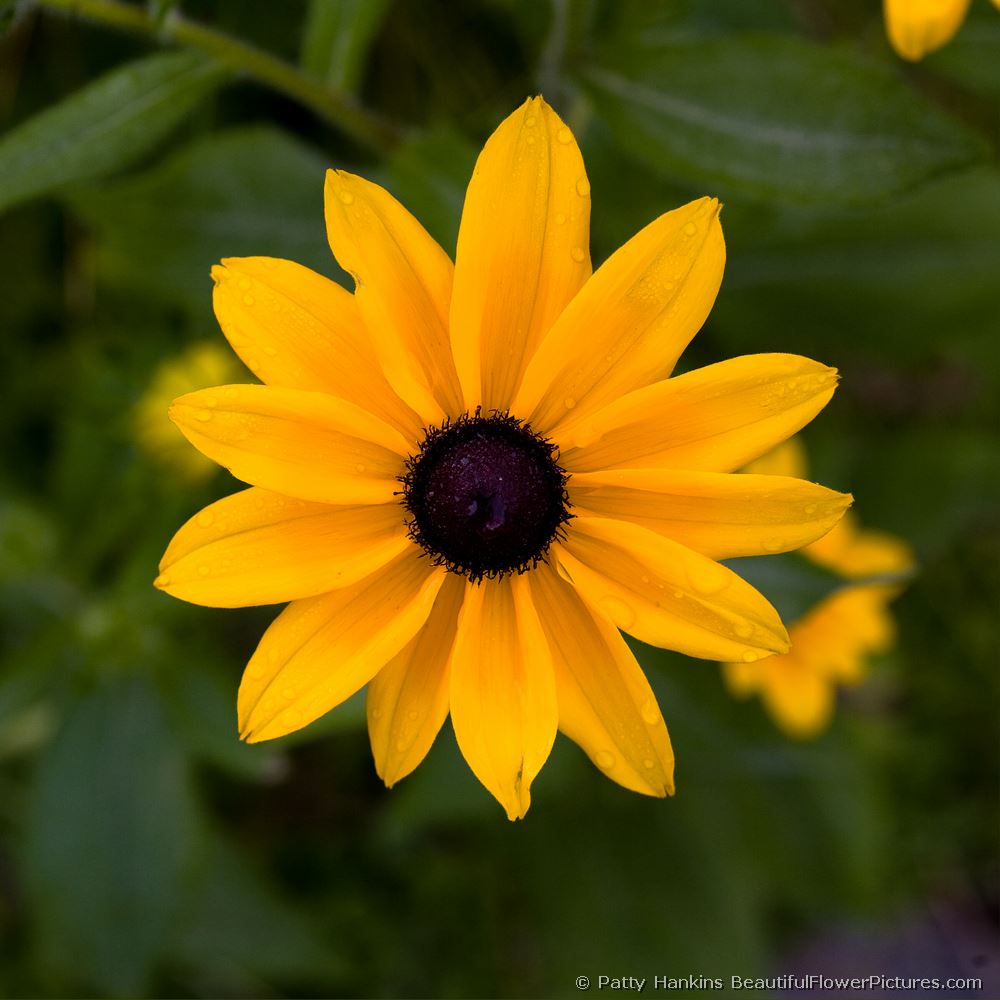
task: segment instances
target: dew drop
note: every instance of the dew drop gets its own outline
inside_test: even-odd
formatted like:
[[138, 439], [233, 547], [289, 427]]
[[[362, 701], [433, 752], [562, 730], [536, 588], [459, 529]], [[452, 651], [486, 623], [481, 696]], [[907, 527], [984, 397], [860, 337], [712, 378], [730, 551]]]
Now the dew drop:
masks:
[[209, 408], [215, 408], [218, 404], [218, 400], [215, 396], [204, 397], [204, 404]]
[[763, 540], [762, 547], [765, 552], [772, 553], [779, 552], [783, 547], [783, 539], [776, 537], [771, 537]]
[[655, 761], [651, 758], [645, 758], [643, 761], [643, 766], [647, 769], [652, 769], [655, 765]]
[[689, 237], [693, 237], [697, 232], [697, 226], [692, 222], [688, 222], [683, 228], [684, 234]]
[[740, 622], [735, 625], [734, 632], [741, 638], [749, 638], [753, 633], [753, 627], [748, 623], [744, 622]]
[[414, 722], [419, 719], [419, 713], [415, 710], [411, 710], [407, 713], [407, 717], [409, 721]]
[[205, 577], [209, 575], [210, 571], [210, 565], [202, 563], [198, 567], [198, 571], [199, 575]]
[[745, 663], [753, 663], [760, 659], [762, 654], [758, 650], [747, 649], [743, 654], [742, 658]]
[[579, 262], [583, 262], [586, 255], [584, 250], [578, 246], [571, 249], [571, 256], [574, 261]]
[[810, 503], [805, 506], [804, 511], [806, 515], [811, 515], [815, 513], [817, 509], [817, 503]]
[[355, 465], [355, 471], [359, 474], [365, 473], [366, 466], [360, 462]]
[[255, 303], [254, 297], [248, 294], [244, 296], [243, 301], [245, 306], [252, 307]]
[[561, 212], [556, 214], [555, 218], [555, 222], [559, 225], [564, 225], [567, 219], [566, 214]]
[[278, 353], [278, 349], [271, 345], [268, 345], [263, 348], [265, 354], [270, 357], [275, 357]]
[[573, 137], [570, 129], [566, 127], [561, 127], [557, 133], [557, 140], [563, 144], [568, 144], [572, 142]]
[[377, 707], [372, 709], [371, 713], [371, 717], [376, 720], [382, 717], [383, 713], [382, 709]]
[[654, 700], [650, 699], [645, 702], [640, 711], [643, 721], [648, 725], [657, 725], [661, 718], [659, 710]]
[[215, 519], [215, 513], [209, 510], [203, 510], [197, 517], [196, 522], [199, 527], [206, 528], [210, 527], [213, 523]]
[[340, 201], [346, 205], [350, 205], [355, 201], [354, 196], [350, 191], [342, 190], [339, 194]]
[[395, 748], [397, 752], [404, 752], [407, 748], [407, 742], [403, 739], [398, 739], [395, 744]]
[[589, 182], [586, 178], [580, 178], [576, 184], [576, 191], [579, 196], [584, 197], [588, 197], [591, 190], [591, 186]]
[[202, 422], [206, 422], [212, 419], [212, 411], [206, 408], [204, 409], [198, 409], [194, 415], [197, 420]]
[[251, 281], [245, 277], [240, 279], [239, 284], [239, 289], [242, 291], [248, 291], [251, 286]]
[[535, 127], [537, 120], [534, 115], [528, 115], [525, 120], [525, 125], [528, 127]]
[[575, 398], [571, 397], [566, 397], [564, 400], [564, 406], [568, 409], [572, 409], [576, 406], [576, 402]]
[[605, 770], [609, 770], [615, 765], [616, 759], [614, 755], [608, 751], [602, 750], [597, 753], [595, 759], [598, 766]]

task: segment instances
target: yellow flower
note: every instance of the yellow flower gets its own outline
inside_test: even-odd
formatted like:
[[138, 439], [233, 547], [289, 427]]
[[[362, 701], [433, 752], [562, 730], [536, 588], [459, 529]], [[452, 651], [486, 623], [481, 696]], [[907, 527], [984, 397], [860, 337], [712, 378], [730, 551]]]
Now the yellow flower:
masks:
[[[931, 52], [945, 45], [956, 35], [966, 16], [970, 5], [970, 0], [884, 0], [884, 12], [887, 35], [893, 47], [901, 57], [910, 61], [918, 61]], [[1000, 0], [993, 0], [994, 5], [1000, 8]]]
[[[731, 690], [740, 695], [759, 693], [772, 717], [790, 735], [802, 738], [815, 736], [828, 725], [833, 712], [837, 684], [853, 684], [861, 679], [867, 657], [890, 649], [895, 639], [895, 625], [887, 606], [900, 590], [897, 580], [914, 568], [914, 555], [904, 541], [889, 534], [861, 528], [850, 511], [826, 535], [801, 550], [807, 558], [844, 578], [846, 584], [819, 602], [789, 628], [791, 651], [754, 663], [724, 662], [724, 673]], [[748, 466], [746, 472], [779, 476], [805, 477], [808, 473], [805, 453], [798, 439], [792, 439]]]
[[190, 481], [207, 478], [217, 467], [201, 454], [191, 449], [164, 418], [164, 414], [171, 402], [179, 395], [201, 387], [216, 385], [239, 377], [240, 367], [230, 352], [214, 341], [194, 344], [178, 355], [162, 363], [157, 369], [148, 387], [136, 405], [133, 415], [134, 434], [139, 445], [156, 460]]
[[331, 250], [355, 281], [355, 294], [292, 262], [263, 258], [229, 259], [214, 270], [216, 315], [233, 348], [266, 385], [221, 387], [177, 399], [170, 415], [195, 446], [253, 486], [208, 507], [180, 529], [164, 556], [157, 585], [181, 599], [219, 607], [291, 602], [267, 631], [246, 669], [238, 697], [239, 732], [250, 742], [275, 738], [306, 725], [367, 684], [370, 735], [378, 774], [391, 786], [420, 763], [449, 713], [464, 758], [512, 819], [522, 817], [558, 729], [577, 742], [609, 777], [635, 791], [660, 796], [673, 792], [673, 755], [664, 721], [648, 683], [621, 633], [703, 658], [748, 661], [788, 649], [787, 634], [773, 606], [718, 559], [798, 547], [826, 534], [851, 498], [807, 482], [729, 474], [811, 421], [835, 391], [836, 371], [803, 357], [773, 354], [742, 357], [668, 379], [677, 358], [705, 320], [720, 286], [725, 256], [716, 200], [706, 197], [657, 218], [592, 274], [589, 255], [590, 187], [575, 138], [549, 106], [535, 97], [504, 121], [484, 146], [466, 196], [455, 263], [386, 190], [344, 171], [327, 173], [326, 218]]

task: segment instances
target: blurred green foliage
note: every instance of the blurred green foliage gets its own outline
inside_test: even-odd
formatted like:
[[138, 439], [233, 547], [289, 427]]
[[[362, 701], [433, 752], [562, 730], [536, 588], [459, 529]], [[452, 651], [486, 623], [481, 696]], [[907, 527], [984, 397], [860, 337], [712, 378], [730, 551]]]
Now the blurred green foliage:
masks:
[[[756, 975], [792, 971], [803, 945], [828, 956], [841, 930], [862, 930], [885, 961], [858, 974], [978, 975], [998, 983], [997, 916], [997, 599], [1000, 592], [1000, 383], [1000, 19], [982, 0], [953, 44], [917, 66], [901, 66], [884, 42], [878, 4], [855, 0], [615, 2], [611, 0], [317, 0], [270, 4], [195, 0], [150, 5], [151, 33], [128, 34], [25, 4], [7, 5], [0, 49], [0, 258], [3, 262], [0, 523], [0, 992], [9, 995], [143, 995], [574, 996], [576, 975]], [[482, 140], [527, 94], [543, 91], [576, 130], [592, 177], [596, 262], [652, 218], [694, 194], [721, 195], [730, 262], [715, 312], [682, 363], [688, 368], [747, 351], [796, 351], [842, 368], [843, 388], [807, 434], [817, 480], [854, 493], [863, 522], [907, 537], [922, 568], [896, 606], [901, 641], [842, 706], [832, 730], [811, 745], [786, 742], [757, 705], [730, 699], [714, 666], [641, 647], [678, 753], [678, 796], [663, 803], [612, 786], [560, 738], [524, 823], [510, 826], [462, 762], [447, 727], [421, 769], [389, 793], [374, 778], [359, 698], [281, 744], [248, 747], [236, 741], [234, 700], [240, 670], [272, 611], [217, 612], [177, 603], [150, 587], [156, 563], [173, 530], [200, 506], [236, 486], [222, 475], [195, 485], [156, 463], [133, 439], [132, 411], [158, 365], [192, 342], [219, 336], [211, 313], [209, 266], [225, 255], [288, 256], [344, 281], [326, 249], [322, 209], [323, 169], [342, 165], [385, 183], [453, 253], [464, 188]], [[201, 49], [160, 50], [182, 6], [184, 15], [285, 61], [290, 72], [378, 121], [375, 132]], [[792, 618], [830, 585], [791, 558], [758, 561], [755, 581]], [[901, 929], [930, 915], [951, 927], [949, 967], [899, 945]]]

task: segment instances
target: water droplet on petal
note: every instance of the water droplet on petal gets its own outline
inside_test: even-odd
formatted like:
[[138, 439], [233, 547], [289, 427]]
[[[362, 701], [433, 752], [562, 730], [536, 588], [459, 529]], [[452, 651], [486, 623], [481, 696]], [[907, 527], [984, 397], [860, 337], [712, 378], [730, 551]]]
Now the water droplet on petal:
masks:
[[573, 137], [570, 129], [566, 127], [561, 127], [557, 133], [557, 140], [563, 144], [568, 144], [572, 142]]
[[209, 510], [205, 510], [197, 515], [196, 523], [199, 527], [206, 528], [210, 527], [213, 523], [215, 519], [215, 515], [213, 511]]
[[755, 662], [761, 658], [762, 654], [759, 650], [747, 649], [743, 654], [742, 658], [744, 662], [749, 663]]
[[571, 397], [566, 397], [564, 400], [564, 406], [568, 409], [572, 409], [576, 406], [576, 402], [575, 398]]
[[804, 506], [804, 511], [806, 515], [810, 515], [814, 514], [817, 510], [817, 503], [811, 503]]
[[361, 463], [357, 463], [355, 466], [355, 471], [359, 474], [364, 473], [366, 469], [365, 465]]
[[737, 636], [741, 638], [749, 638], [753, 633], [753, 628], [748, 622], [738, 622], [735, 626], [734, 630]]
[[354, 201], [354, 195], [350, 192], [345, 190], [341, 190], [339, 194], [340, 201], [346, 205], [351, 205]]
[[395, 744], [395, 748], [397, 752], [404, 752], [407, 748], [407, 742], [403, 739], [398, 739]]
[[194, 415], [196, 420], [203, 422], [206, 422], [212, 419], [212, 410], [205, 408], [196, 410]]
[[692, 222], [688, 222], [683, 228], [684, 234], [689, 237], [693, 237], [697, 232], [697, 226]]
[[278, 353], [278, 349], [272, 345], [268, 345], [263, 347], [264, 353], [270, 357], [275, 357]]
[[584, 197], [588, 197], [591, 190], [591, 186], [589, 182], [586, 178], [580, 178], [576, 184], [576, 191], [579, 196]]
[[198, 567], [198, 574], [204, 577], [209, 575], [210, 571], [210, 565], [202, 563]]
[[614, 767], [616, 760], [615, 755], [603, 749], [597, 753], [595, 759], [598, 766], [604, 770], [608, 770]]
[[655, 765], [655, 761], [651, 758], [645, 758], [643, 761], [643, 766], [647, 769], [652, 769]]
[[244, 277], [239, 280], [239, 289], [242, 291], [247, 291], [251, 288], [251, 283], [249, 279]]
[[772, 553], [779, 552], [783, 547], [783, 539], [776, 537], [771, 537], [763, 540], [762, 547], [765, 552]]
[[417, 721], [419, 717], [419, 713], [415, 710], [411, 710], [407, 713], [407, 717], [409, 721], [413, 722]]
[[579, 247], [574, 247], [571, 251], [571, 256], [574, 261], [579, 262], [583, 262], [586, 256], [585, 251]]
[[649, 725], [657, 725], [661, 720], [659, 709], [654, 700], [650, 699], [644, 703], [640, 711], [643, 721]]
[[380, 708], [377, 707], [372, 709], [371, 713], [371, 717], [376, 720], [382, 717], [384, 711]]
[[555, 219], [556, 224], [561, 225], [565, 224], [567, 220], [566, 214], [561, 212], [556, 214]]

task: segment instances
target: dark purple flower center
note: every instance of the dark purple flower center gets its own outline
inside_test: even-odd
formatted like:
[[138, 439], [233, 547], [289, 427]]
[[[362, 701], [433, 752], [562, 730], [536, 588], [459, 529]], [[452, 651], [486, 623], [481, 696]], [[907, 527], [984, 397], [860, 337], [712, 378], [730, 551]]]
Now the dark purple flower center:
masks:
[[505, 412], [484, 416], [477, 412], [428, 431], [418, 454], [408, 460], [401, 500], [407, 511], [410, 535], [437, 564], [477, 582], [485, 577], [496, 578], [512, 572], [522, 572], [543, 562], [551, 542], [559, 536], [563, 524], [570, 518], [565, 474], [557, 463], [554, 445]]

